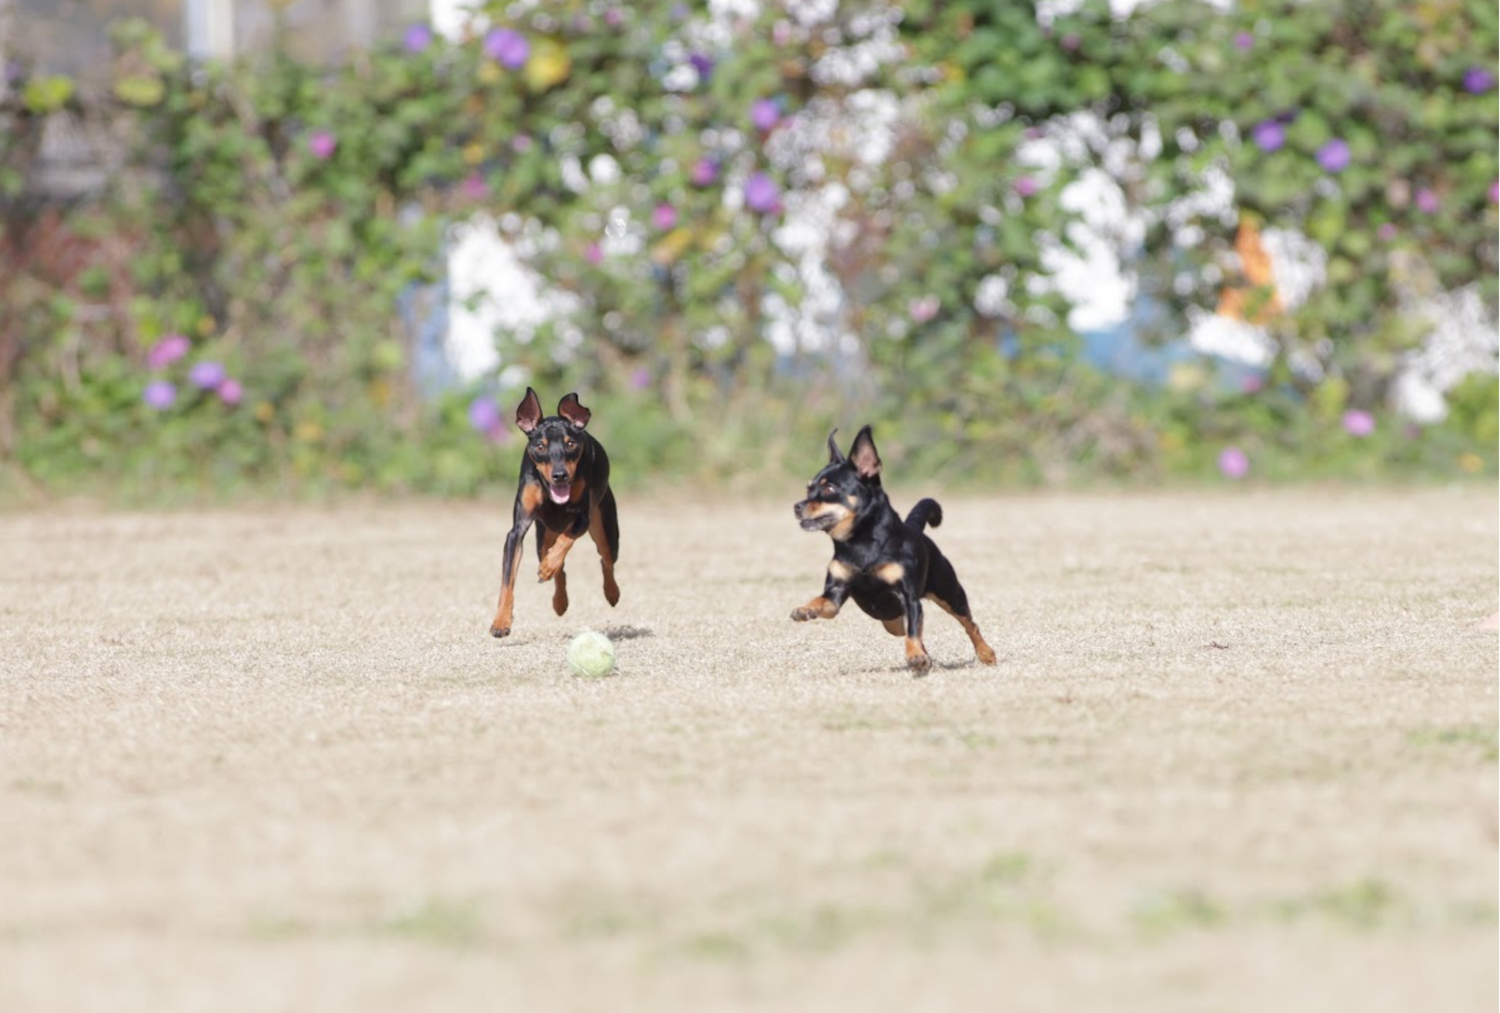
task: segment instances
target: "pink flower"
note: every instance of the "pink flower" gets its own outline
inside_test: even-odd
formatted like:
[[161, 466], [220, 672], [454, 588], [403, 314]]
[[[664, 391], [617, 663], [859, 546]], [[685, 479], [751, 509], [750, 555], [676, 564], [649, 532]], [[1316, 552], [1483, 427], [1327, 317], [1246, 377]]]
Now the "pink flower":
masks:
[[490, 186], [486, 179], [477, 171], [472, 171], [463, 181], [460, 185], [460, 192], [465, 199], [476, 201], [482, 201], [490, 195]]
[[1037, 182], [1033, 177], [1027, 176], [1022, 176], [1017, 179], [1014, 185], [1015, 191], [1023, 198], [1028, 198], [1035, 195], [1040, 187]]
[[188, 338], [179, 334], [172, 334], [164, 337], [154, 346], [148, 354], [148, 363], [151, 369], [162, 369], [186, 355], [190, 348], [190, 342]]
[[1387, 222], [1381, 224], [1377, 230], [1377, 234], [1380, 239], [1385, 242], [1389, 242], [1395, 239], [1398, 234], [1398, 229], [1394, 223]]
[[1350, 435], [1361, 438], [1371, 435], [1374, 431], [1376, 423], [1374, 417], [1367, 411], [1352, 408], [1344, 413], [1342, 421], [1344, 430]]
[[326, 160], [332, 156], [337, 146], [337, 141], [333, 134], [327, 131], [320, 130], [312, 133], [308, 139], [308, 147], [313, 156], [320, 160]]
[[1244, 478], [1250, 470], [1250, 463], [1246, 454], [1236, 446], [1225, 447], [1218, 457], [1218, 468], [1223, 476], [1233, 480], [1238, 480]]
[[1415, 195], [1414, 202], [1419, 210], [1427, 214], [1434, 214], [1439, 210], [1440, 204], [1439, 198], [1432, 190], [1425, 188], [1419, 188]]
[[908, 305], [908, 314], [915, 323], [924, 323], [933, 319], [942, 307], [939, 298], [934, 295], [927, 295], [920, 298], [912, 299]]
[[660, 231], [669, 231], [676, 226], [678, 219], [678, 211], [670, 204], [663, 203], [655, 206], [651, 215], [652, 227]]
[[1234, 45], [1243, 52], [1253, 47], [1254, 43], [1254, 37], [1252, 33], [1243, 30], [1236, 33], [1234, 37]]
[[699, 187], [706, 187], [714, 183], [718, 177], [719, 167], [713, 159], [706, 157], [698, 159], [691, 170], [689, 178], [692, 185]]
[[600, 244], [596, 242], [591, 242], [586, 247], [584, 251], [584, 259], [591, 265], [596, 266], [602, 262], [604, 255]]
[[223, 403], [232, 406], [237, 405], [242, 401], [243, 391], [241, 383], [233, 378], [227, 378], [218, 386], [217, 393]]

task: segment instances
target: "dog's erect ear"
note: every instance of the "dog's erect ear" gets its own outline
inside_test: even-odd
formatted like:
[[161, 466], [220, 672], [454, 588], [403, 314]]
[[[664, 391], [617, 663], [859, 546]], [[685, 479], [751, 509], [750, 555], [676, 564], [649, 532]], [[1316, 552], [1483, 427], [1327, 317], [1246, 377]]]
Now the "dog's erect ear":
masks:
[[538, 396], [534, 390], [528, 386], [525, 397], [517, 409], [516, 422], [522, 431], [529, 434], [536, 428], [542, 417], [542, 410]]
[[881, 461], [872, 437], [870, 425], [866, 425], [859, 431], [851, 448], [849, 459], [861, 477], [867, 479], [878, 478], [881, 470]]
[[836, 464], [840, 463], [845, 459], [843, 454], [840, 451], [835, 441], [835, 436], [838, 430], [835, 427], [830, 433], [828, 439], [828, 446], [830, 454], [830, 464]]
[[574, 427], [578, 429], [583, 429], [591, 418], [591, 412], [585, 407], [580, 404], [576, 393], [569, 393], [559, 402], [558, 413]]

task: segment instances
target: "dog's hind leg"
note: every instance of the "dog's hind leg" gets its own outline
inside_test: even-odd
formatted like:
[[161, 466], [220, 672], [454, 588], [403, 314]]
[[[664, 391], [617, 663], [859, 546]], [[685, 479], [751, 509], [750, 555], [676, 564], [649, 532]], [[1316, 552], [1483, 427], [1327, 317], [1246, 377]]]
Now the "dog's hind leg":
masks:
[[589, 532], [599, 552], [603, 577], [603, 589], [606, 600], [612, 607], [618, 603], [620, 592], [614, 576], [614, 565], [618, 557], [619, 541], [619, 529], [616, 506], [612, 491], [607, 490], [597, 504], [591, 507]]

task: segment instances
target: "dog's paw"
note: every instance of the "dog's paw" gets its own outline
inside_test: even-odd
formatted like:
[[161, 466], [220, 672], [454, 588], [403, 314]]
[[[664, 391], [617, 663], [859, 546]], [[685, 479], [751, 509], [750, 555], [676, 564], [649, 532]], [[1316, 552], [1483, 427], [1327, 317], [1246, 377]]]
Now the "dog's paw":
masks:
[[986, 645], [976, 650], [977, 657], [982, 664], [991, 666], [996, 664], [997, 659], [993, 650]]
[[931, 661], [929, 656], [924, 653], [916, 653], [907, 655], [907, 664], [914, 676], [925, 676], [931, 668]]
[[492, 625], [489, 630], [491, 636], [497, 638], [502, 638], [508, 636], [511, 631], [510, 626], [500, 626]]
[[605, 586], [604, 591], [604, 595], [608, 604], [612, 607], [617, 605], [620, 597], [620, 593], [619, 589], [616, 585], [610, 584]]
[[792, 611], [790, 618], [795, 621], [803, 622], [819, 618], [820, 613], [816, 610], [806, 606], [802, 606]]

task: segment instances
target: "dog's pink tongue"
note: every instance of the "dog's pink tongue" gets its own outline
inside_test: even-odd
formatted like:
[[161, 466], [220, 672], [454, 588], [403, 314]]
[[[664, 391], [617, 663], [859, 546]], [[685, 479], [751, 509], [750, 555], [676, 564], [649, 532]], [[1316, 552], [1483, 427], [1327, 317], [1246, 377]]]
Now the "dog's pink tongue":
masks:
[[553, 484], [549, 485], [549, 493], [553, 501], [560, 504], [568, 502], [570, 496], [571, 486], [568, 482], [561, 484]]

